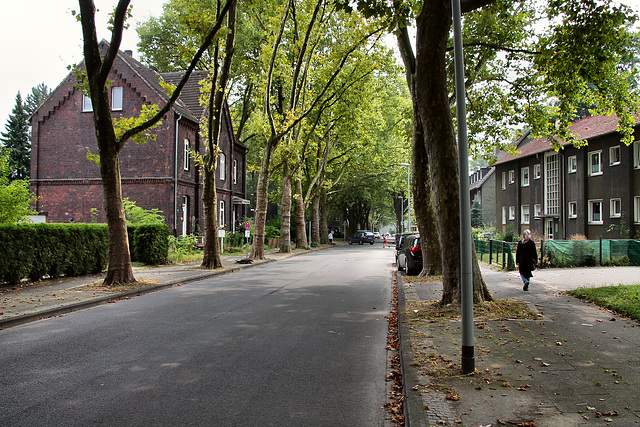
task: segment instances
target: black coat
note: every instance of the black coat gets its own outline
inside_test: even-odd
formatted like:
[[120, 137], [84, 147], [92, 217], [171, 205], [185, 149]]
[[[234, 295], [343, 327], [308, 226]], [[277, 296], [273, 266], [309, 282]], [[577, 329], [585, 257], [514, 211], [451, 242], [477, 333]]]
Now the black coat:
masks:
[[538, 260], [536, 246], [532, 239], [530, 239], [526, 242], [520, 240], [517, 246], [516, 253], [516, 262], [518, 265], [520, 274], [527, 279], [533, 276], [532, 272], [537, 264]]

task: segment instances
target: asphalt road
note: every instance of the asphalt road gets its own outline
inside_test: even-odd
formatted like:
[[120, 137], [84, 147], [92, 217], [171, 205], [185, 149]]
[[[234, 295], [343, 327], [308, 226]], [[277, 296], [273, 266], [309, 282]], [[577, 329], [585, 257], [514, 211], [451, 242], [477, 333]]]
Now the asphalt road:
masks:
[[127, 300], [0, 331], [0, 426], [75, 425], [145, 426], [178, 425], [239, 426], [339, 426], [385, 426], [385, 412], [382, 408], [387, 398], [386, 316], [390, 311], [392, 249], [380, 245], [342, 246]]

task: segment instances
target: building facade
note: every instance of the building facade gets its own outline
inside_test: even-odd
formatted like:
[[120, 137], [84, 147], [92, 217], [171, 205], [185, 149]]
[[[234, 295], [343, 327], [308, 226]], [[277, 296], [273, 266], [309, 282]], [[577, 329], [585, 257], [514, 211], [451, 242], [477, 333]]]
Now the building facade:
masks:
[[482, 210], [482, 222], [485, 227], [491, 227], [495, 226], [496, 209], [495, 192], [495, 167], [484, 167], [472, 173], [469, 177], [469, 184], [471, 203], [472, 207], [474, 201], [478, 201]]
[[519, 155], [502, 155], [495, 164], [496, 186], [496, 223], [503, 231], [511, 225], [517, 233], [529, 228], [540, 239], [569, 239], [575, 236], [583, 236], [591, 240], [602, 238], [638, 238], [640, 233], [640, 140], [627, 146], [621, 142], [621, 136], [617, 131], [617, 116], [595, 116], [576, 121], [570, 128], [578, 140], [588, 144], [579, 148], [565, 142], [559, 151], [553, 150], [549, 141], [545, 139], [533, 139], [528, 133], [516, 142]]
[[[48, 222], [104, 222], [103, 195], [99, 166], [86, 155], [98, 153], [90, 99], [77, 87], [75, 73], [71, 72], [34, 113], [31, 118], [32, 131], [31, 190], [38, 198], [33, 209], [46, 215]], [[142, 144], [127, 142], [120, 154], [120, 166], [123, 194], [142, 208], [160, 210], [173, 234], [179, 236], [199, 232], [204, 209], [202, 199], [202, 176], [192, 154], [196, 153], [205, 154], [205, 146], [199, 133], [199, 123], [205, 112], [199, 103], [199, 82], [206, 77], [207, 72], [195, 71], [174, 106], [163, 118], [161, 124], [152, 131], [157, 138]], [[178, 73], [161, 74], [133, 59], [130, 52], [120, 52], [115, 61], [109, 77], [112, 114], [114, 118], [138, 116], [143, 105], [164, 105], [169, 97], [158, 81], [177, 83], [182, 75]], [[225, 104], [220, 141], [220, 153], [216, 180], [219, 222], [228, 231], [233, 231], [245, 215], [246, 147], [235, 139], [228, 107]], [[105, 49], [107, 44], [103, 41], [100, 48]]]

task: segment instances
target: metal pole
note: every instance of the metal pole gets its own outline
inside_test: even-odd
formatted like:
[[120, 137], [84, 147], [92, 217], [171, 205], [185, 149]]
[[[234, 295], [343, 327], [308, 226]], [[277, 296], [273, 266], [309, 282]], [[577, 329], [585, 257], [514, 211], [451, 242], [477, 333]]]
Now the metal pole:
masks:
[[454, 47], [456, 94], [456, 101], [458, 136], [458, 159], [459, 175], [460, 219], [461, 281], [462, 341], [462, 372], [466, 374], [474, 372], [475, 368], [473, 317], [473, 289], [471, 240], [470, 201], [468, 170], [468, 150], [465, 93], [464, 61], [463, 56], [460, 0], [452, 0], [452, 13], [454, 33]]

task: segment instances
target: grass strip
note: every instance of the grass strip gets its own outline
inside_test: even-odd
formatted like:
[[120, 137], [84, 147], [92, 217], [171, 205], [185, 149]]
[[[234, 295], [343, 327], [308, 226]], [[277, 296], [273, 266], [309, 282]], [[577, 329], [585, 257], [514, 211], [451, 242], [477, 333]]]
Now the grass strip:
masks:
[[580, 288], [566, 292], [572, 296], [590, 302], [619, 314], [633, 319], [640, 320], [640, 284], [634, 285], [623, 285], [587, 288]]

